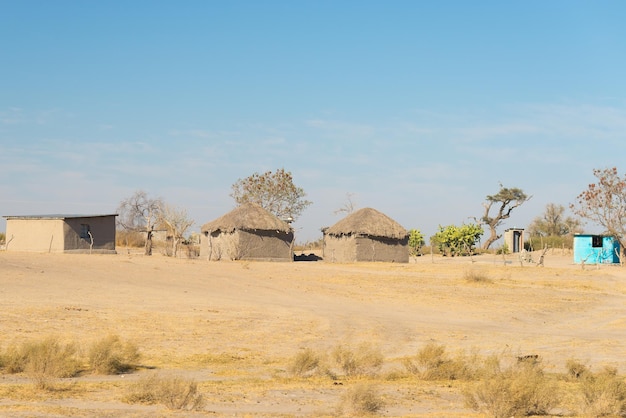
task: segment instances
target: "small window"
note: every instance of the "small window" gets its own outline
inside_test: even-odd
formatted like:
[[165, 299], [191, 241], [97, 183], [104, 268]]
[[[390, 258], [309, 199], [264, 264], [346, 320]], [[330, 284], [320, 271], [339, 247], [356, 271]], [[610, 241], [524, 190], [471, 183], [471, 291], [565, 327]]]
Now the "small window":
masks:
[[81, 224], [81, 228], [80, 237], [87, 240], [91, 239], [89, 234], [90, 232], [90, 228], [89, 224]]
[[592, 235], [592, 247], [596, 248], [600, 248], [603, 247], [603, 236], [594, 235], [593, 237]]

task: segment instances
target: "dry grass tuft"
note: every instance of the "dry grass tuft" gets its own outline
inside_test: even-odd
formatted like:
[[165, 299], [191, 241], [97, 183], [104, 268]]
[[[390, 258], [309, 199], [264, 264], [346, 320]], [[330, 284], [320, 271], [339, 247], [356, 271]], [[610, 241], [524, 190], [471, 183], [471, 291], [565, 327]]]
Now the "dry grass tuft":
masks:
[[363, 343], [354, 349], [341, 345], [337, 346], [332, 352], [332, 357], [337, 365], [343, 372], [347, 376], [375, 376], [380, 370], [383, 364], [384, 358], [380, 350], [367, 343]]
[[202, 394], [198, 392], [197, 384], [195, 381], [186, 379], [179, 377], [161, 377], [156, 374], [152, 374], [140, 379], [130, 387], [124, 399], [127, 403], [161, 404], [172, 410], [184, 410], [188, 411], [201, 410], [204, 406], [204, 399]]
[[464, 393], [467, 406], [486, 413], [495, 418], [506, 418], [514, 416], [545, 415], [558, 404], [559, 397], [556, 391], [556, 385], [546, 377], [540, 364], [533, 364], [525, 362], [520, 362], [504, 370], [496, 371], [492, 376], [482, 380]]
[[493, 281], [487, 274], [479, 270], [473, 269], [465, 271], [464, 276], [465, 280], [470, 283], [485, 284], [493, 283]]
[[448, 355], [444, 346], [432, 343], [428, 343], [418, 352], [416, 356], [404, 359], [403, 363], [406, 370], [411, 374], [415, 375], [424, 380], [471, 380], [490, 373], [495, 368], [494, 363], [498, 362], [497, 357], [482, 358], [475, 353], [468, 355], [461, 351], [453, 357]]
[[597, 417], [602, 416], [613, 416], [626, 417], [626, 383], [623, 378], [617, 375], [617, 370], [612, 368], [607, 368], [597, 373], [588, 372], [583, 375], [581, 381], [581, 391], [583, 400], [584, 410], [586, 414]]
[[340, 406], [339, 408], [342, 413], [352, 416], [360, 416], [376, 414], [385, 406], [381, 396], [376, 388], [372, 384], [361, 383], [348, 390], [342, 397]]
[[566, 360], [566, 365], [567, 373], [570, 378], [578, 379], [583, 378], [588, 375], [590, 371], [588, 367], [584, 364], [577, 360], [573, 359]]
[[90, 367], [95, 373], [111, 375], [127, 372], [135, 368], [140, 356], [138, 349], [134, 344], [127, 342], [125, 343], [120, 340], [119, 336], [114, 335], [110, 335], [93, 343], [90, 348], [88, 354], [88, 359]]
[[292, 375], [300, 377], [308, 376], [316, 371], [320, 365], [321, 359], [319, 355], [311, 349], [307, 348], [296, 355], [292, 361], [289, 367], [289, 371]]
[[4, 369], [7, 373], [18, 373], [23, 372], [33, 380], [38, 389], [53, 389], [52, 380], [56, 378], [65, 378], [75, 376], [80, 370], [78, 361], [76, 355], [77, 350], [75, 344], [61, 344], [56, 337], [48, 337], [42, 340], [25, 342], [19, 346], [13, 346], [8, 348], [3, 357]]

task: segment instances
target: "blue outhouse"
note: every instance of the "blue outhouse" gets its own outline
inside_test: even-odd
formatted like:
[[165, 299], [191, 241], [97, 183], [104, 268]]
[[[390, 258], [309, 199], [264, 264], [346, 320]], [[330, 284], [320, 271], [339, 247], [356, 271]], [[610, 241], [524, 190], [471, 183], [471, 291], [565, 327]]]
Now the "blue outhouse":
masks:
[[604, 264], [619, 263], [620, 246], [618, 241], [611, 236], [584, 234], [576, 234], [573, 240], [574, 262], [578, 264], [584, 263], [587, 264]]

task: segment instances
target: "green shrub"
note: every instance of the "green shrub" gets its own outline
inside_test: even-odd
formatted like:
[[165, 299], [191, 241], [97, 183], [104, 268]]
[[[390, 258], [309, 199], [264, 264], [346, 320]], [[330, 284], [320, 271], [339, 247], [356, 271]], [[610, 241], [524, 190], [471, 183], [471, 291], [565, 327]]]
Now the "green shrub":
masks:
[[345, 414], [357, 416], [370, 415], [378, 412], [383, 408], [384, 403], [377, 389], [373, 385], [363, 383], [355, 386], [347, 391], [342, 398], [340, 407], [341, 411]]
[[190, 411], [203, 409], [204, 404], [204, 399], [202, 394], [198, 392], [197, 383], [194, 381], [175, 376], [171, 377], [163, 377], [156, 374], [151, 374], [140, 379], [130, 386], [124, 400], [129, 403], [161, 404], [169, 409], [176, 410], [185, 410]]
[[346, 376], [357, 376], [376, 375], [382, 366], [384, 358], [379, 349], [373, 347], [369, 344], [363, 343], [354, 350], [352, 348], [339, 345], [333, 350], [332, 355], [335, 362], [340, 368]]
[[466, 402], [468, 406], [478, 411], [482, 411], [495, 418], [506, 418], [514, 416], [545, 415], [557, 405], [559, 399], [555, 386], [544, 374], [540, 364], [535, 363], [520, 362], [506, 369], [497, 371], [490, 377], [486, 378], [464, 393]]
[[123, 343], [117, 335], [110, 335], [93, 343], [90, 348], [88, 354], [89, 365], [94, 372], [101, 374], [117, 374], [127, 372], [135, 368], [136, 363], [140, 357], [137, 347], [131, 343]]

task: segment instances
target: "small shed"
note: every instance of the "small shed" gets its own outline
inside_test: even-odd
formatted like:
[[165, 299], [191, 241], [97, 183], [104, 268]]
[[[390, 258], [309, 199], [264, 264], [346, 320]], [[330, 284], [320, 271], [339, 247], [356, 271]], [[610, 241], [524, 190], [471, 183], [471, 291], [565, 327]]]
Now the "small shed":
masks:
[[577, 264], [606, 264], [619, 263], [620, 246], [619, 241], [612, 236], [585, 234], [576, 234], [573, 239], [574, 261]]
[[115, 241], [116, 237], [116, 230], [115, 219], [118, 214], [107, 214], [103, 215], [37, 215], [15, 216], [3, 216], [6, 220], [6, 251], [65, 253], [116, 253]]
[[323, 235], [323, 257], [325, 261], [336, 262], [347, 262], [370, 261], [393, 262], [407, 263], [409, 259], [408, 239], [409, 235], [408, 231], [395, 221], [386, 215], [372, 208], [363, 208], [347, 216], [332, 226], [322, 229]]
[[205, 224], [201, 227], [200, 248], [200, 257], [206, 258], [210, 260], [254, 260], [277, 261], [293, 261], [293, 244], [294, 234], [291, 226], [257, 204], [251, 203], [245, 203], [219, 218]]
[[505, 230], [504, 235], [504, 242], [508, 249], [512, 253], [518, 253], [524, 249], [524, 229], [518, 228], [510, 228]]

